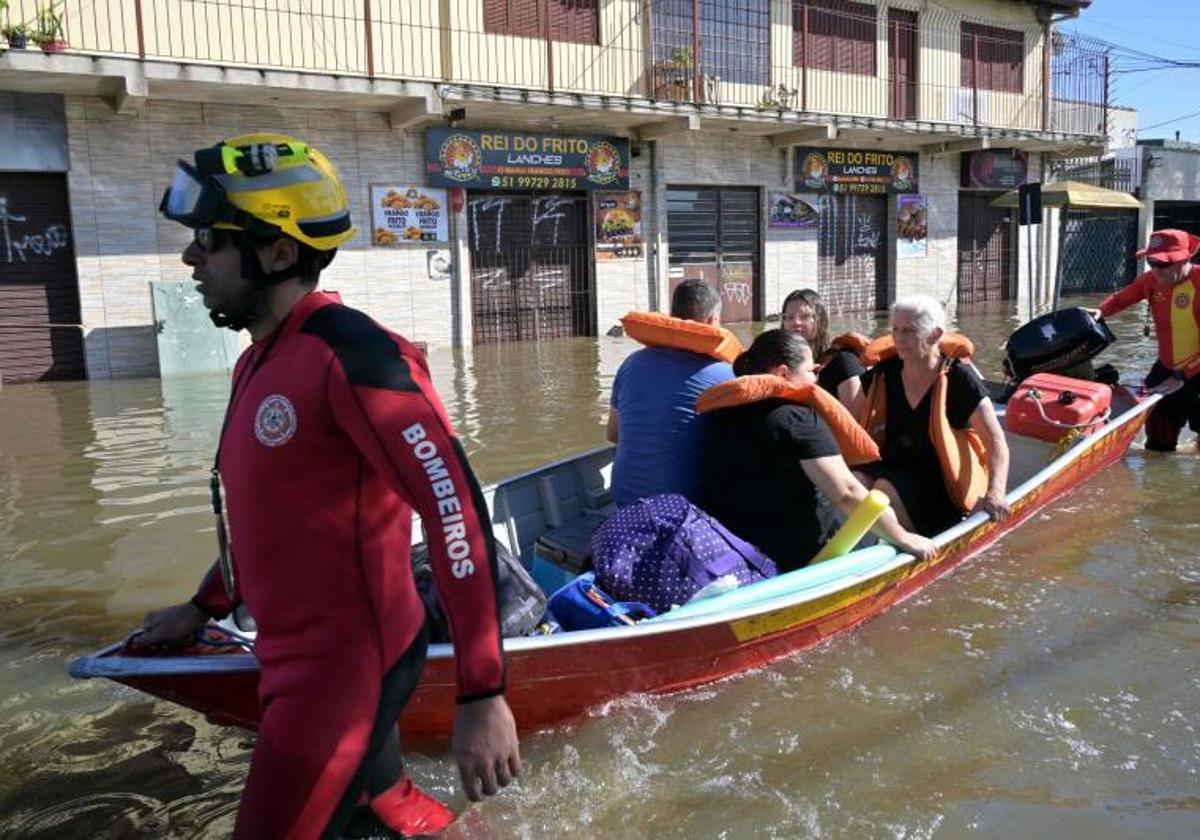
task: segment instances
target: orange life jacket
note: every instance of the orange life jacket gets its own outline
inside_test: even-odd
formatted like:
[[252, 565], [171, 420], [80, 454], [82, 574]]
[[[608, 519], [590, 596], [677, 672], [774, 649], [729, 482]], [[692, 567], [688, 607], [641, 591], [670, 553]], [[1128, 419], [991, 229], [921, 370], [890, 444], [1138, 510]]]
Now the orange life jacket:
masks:
[[[886, 333], [870, 341], [860, 352], [860, 362], [867, 367], [873, 366], [896, 355], [893, 335]], [[956, 333], [945, 332], [939, 342], [939, 349], [943, 355], [953, 358], [966, 358], [974, 355], [974, 345], [966, 336]]]
[[[961, 335], [946, 335], [938, 344], [944, 356], [932, 388], [929, 428], [929, 436], [935, 450], [949, 497], [962, 512], [970, 512], [980, 497], [986, 493], [988, 481], [987, 451], [979, 435], [972, 429], [957, 429], [951, 426], [946, 411], [950, 359], [968, 357], [974, 346]], [[884, 374], [872, 377], [860, 423], [881, 448], [885, 439], [887, 408], [887, 389]], [[893, 344], [888, 353], [885, 347], [884, 359], [896, 356]]]
[[849, 351], [860, 357], [871, 341], [859, 332], [849, 332], [834, 338], [827, 349], [816, 362], [818, 368], [828, 363], [836, 351]]
[[694, 352], [718, 360], [732, 363], [743, 350], [741, 343], [731, 332], [721, 327], [678, 318], [655, 312], [639, 312], [633, 311], [624, 316], [621, 321], [627, 335], [646, 346], [674, 348]]
[[830, 427], [845, 461], [851, 465], [864, 464], [879, 460], [880, 455], [878, 445], [855, 420], [852, 414], [833, 396], [814, 384], [794, 386], [781, 377], [771, 374], [758, 374], [737, 377], [709, 388], [699, 395], [696, 405], [697, 413], [703, 413], [769, 399], [777, 399], [808, 406], [816, 410]]

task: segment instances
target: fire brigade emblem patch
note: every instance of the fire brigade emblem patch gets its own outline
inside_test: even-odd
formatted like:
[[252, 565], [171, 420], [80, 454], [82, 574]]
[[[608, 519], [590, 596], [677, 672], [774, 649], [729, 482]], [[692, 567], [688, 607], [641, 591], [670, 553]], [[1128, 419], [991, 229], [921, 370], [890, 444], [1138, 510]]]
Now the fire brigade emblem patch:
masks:
[[297, 419], [293, 405], [284, 395], [274, 394], [264, 398], [257, 411], [255, 421], [255, 436], [261, 444], [270, 447], [277, 447], [286, 443], [294, 436], [297, 426]]

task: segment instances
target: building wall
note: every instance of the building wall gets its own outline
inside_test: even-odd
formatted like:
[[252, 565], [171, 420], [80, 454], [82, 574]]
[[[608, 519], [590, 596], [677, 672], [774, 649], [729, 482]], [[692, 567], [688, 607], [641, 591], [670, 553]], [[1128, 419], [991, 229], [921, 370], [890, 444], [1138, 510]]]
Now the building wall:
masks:
[[[149, 286], [151, 281], [188, 281], [192, 272], [178, 259], [189, 238], [187, 230], [160, 217], [156, 207], [177, 160], [252, 126], [302, 137], [330, 155], [345, 182], [359, 231], [322, 277], [322, 287], [342, 292], [344, 299], [411, 339], [435, 345], [471, 344], [471, 301], [465, 212], [451, 218], [451, 243], [441, 246], [370, 247], [370, 184], [424, 183], [424, 133], [392, 131], [383, 115], [373, 113], [222, 105], [150, 100], [139, 115], [116, 115], [102, 99], [69, 96], [66, 101], [70, 150], [69, 184], [89, 375], [95, 377], [157, 375], [157, 346]], [[792, 189], [792, 150], [775, 148], [765, 139], [732, 130], [675, 133], [642, 145], [631, 161], [631, 187], [643, 195], [644, 258], [594, 261], [596, 332], [606, 334], [629, 309], [669, 308], [669, 235], [664, 194], [668, 185], [719, 185], [759, 188], [763, 244], [760, 253], [759, 305], [764, 316], [774, 315], [791, 289], [817, 285], [818, 230], [779, 230], [766, 227], [768, 192]], [[921, 191], [928, 197], [929, 231], [925, 256], [897, 259], [894, 230], [889, 230], [888, 260], [894, 265], [897, 297], [922, 292], [952, 302], [957, 271], [958, 153], [920, 156]], [[431, 256], [451, 261], [450, 278], [430, 270]], [[1027, 294], [1024, 251], [1019, 255], [1020, 295]], [[1051, 267], [1052, 244], [1042, 251]]]
[[[898, 298], [914, 294], [928, 294], [945, 301], [954, 297], [957, 268], [958, 202], [960, 172], [960, 153], [934, 155], [922, 154], [919, 159], [920, 191], [926, 197], [928, 205], [928, 232], [925, 255], [896, 259], [896, 293]], [[894, 218], [896, 201], [893, 196], [891, 217]]]
[[[331, 0], [315, 8], [300, 0], [281, 0], [251, 11], [213, 4], [141, 3], [142, 45], [134, 4], [117, 0], [63, 0], [71, 49], [136, 57], [141, 47], [152, 58], [222, 65], [291, 69], [345, 75], [471, 83], [621, 96], [651, 96], [648, 17], [654, 14], [655, 4], [636, 0], [607, 0], [599, 5], [599, 38], [596, 44], [554, 42], [548, 47], [543, 39], [486, 33], [482, 0], [409, 0], [371, 5], [369, 28], [363, 3], [354, 0]], [[1041, 32], [1032, 7], [1006, 0], [948, 0], [936, 4], [914, 0], [858, 0], [876, 6], [875, 74], [862, 75], [810, 70], [805, 84], [792, 56], [794, 16], [791, 0], [770, 0], [766, 77], [760, 84], [721, 79], [716, 96], [721, 103], [755, 107], [772, 86], [799, 91], [807, 87], [806, 106], [810, 111], [886, 117], [888, 101], [888, 8], [907, 9], [919, 13], [920, 119], [969, 124], [976, 109], [983, 124], [1038, 129], [1041, 121]], [[1024, 92], [1019, 95], [982, 90], [977, 98], [961, 86], [959, 27], [964, 20], [1019, 30], [1024, 34]], [[40, 0], [11, 0], [12, 20], [34, 21]], [[760, 47], [735, 35], [727, 49], [749, 52]], [[548, 63], [553, 58], [553, 86]]]
[[1145, 196], [1157, 200], [1200, 201], [1200, 144], [1182, 143], [1165, 143], [1160, 146], [1144, 146], [1146, 158], [1143, 164]]
[[1144, 207], [1139, 214], [1140, 242], [1146, 242], [1155, 227], [1155, 204], [1159, 201], [1183, 201], [1200, 203], [1200, 144], [1193, 143], [1164, 141], [1161, 145], [1140, 145], [1137, 150], [1141, 156], [1141, 169], [1143, 176], [1141, 195]]
[[292, 134], [308, 141], [332, 158], [346, 186], [358, 231], [323, 275], [322, 287], [342, 292], [347, 303], [365, 309], [382, 322], [414, 340], [445, 344], [452, 340], [452, 308], [458, 281], [430, 278], [429, 251], [450, 259], [454, 249], [407, 246], [386, 249], [368, 247], [370, 183], [424, 183], [424, 135], [392, 131], [381, 114], [188, 103], [150, 100], [140, 116], [116, 115], [100, 98], [67, 97], [70, 156], [69, 184], [89, 376], [156, 376], [157, 357], [149, 281], [188, 281], [192, 272], [178, 258], [189, 239], [188, 230], [159, 216], [158, 202], [178, 159], [189, 160], [193, 150], [245, 132], [246, 126]]
[[[671, 186], [736, 186], [778, 189], [787, 189], [787, 151], [772, 147], [766, 139], [731, 131], [727, 132], [686, 132], [670, 135], [658, 141], [657, 159], [659, 191], [655, 201], [656, 217], [662, 221], [657, 259], [657, 272], [660, 307], [665, 312], [669, 307], [669, 232], [666, 228], [666, 187]], [[769, 313], [778, 310], [780, 275], [785, 266], [793, 266], [804, 247], [803, 242], [793, 237], [780, 237], [765, 227], [765, 194], [759, 197], [764, 239], [760, 268], [764, 288], [763, 311]], [[812, 266], [816, 264], [815, 238], [812, 239]]]
[[1138, 113], [1136, 109], [1126, 107], [1110, 105], [1107, 117], [1107, 127], [1109, 151], [1132, 148], [1136, 145], [1138, 129]]

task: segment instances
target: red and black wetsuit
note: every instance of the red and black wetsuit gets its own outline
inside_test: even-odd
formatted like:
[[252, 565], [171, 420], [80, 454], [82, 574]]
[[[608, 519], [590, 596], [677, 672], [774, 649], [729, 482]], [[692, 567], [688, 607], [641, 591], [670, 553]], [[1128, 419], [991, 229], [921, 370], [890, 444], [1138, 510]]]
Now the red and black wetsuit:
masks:
[[[371, 762], [395, 731], [398, 714], [414, 686], [425, 657], [425, 611], [412, 579], [410, 557], [412, 510], [425, 522], [436, 581], [453, 633], [460, 702], [501, 694], [504, 680], [495, 580], [495, 559], [485, 501], [431, 383], [423, 356], [414, 346], [328, 294], [313, 292], [298, 302], [276, 332], [247, 350], [236, 365], [229, 413], [220, 444], [220, 468], [225, 488], [237, 594], [252, 610], [259, 629], [254, 653], [260, 661], [261, 726], [237, 823], [237, 837], [316, 837], [345, 823], [367, 785]], [[213, 617], [232, 609], [219, 575], [210, 572], [194, 601]]]
[[1170, 285], [1158, 283], [1151, 272], [1145, 272], [1124, 288], [1106, 297], [1099, 307], [1102, 316], [1108, 317], [1142, 300], [1147, 300], [1154, 323], [1158, 346], [1158, 359], [1146, 379], [1146, 386], [1154, 387], [1173, 375], [1183, 381], [1183, 386], [1158, 402], [1148, 416], [1146, 425], [1147, 449], [1171, 452], [1176, 449], [1178, 437], [1184, 425], [1189, 422], [1194, 431], [1200, 431], [1200, 266], [1190, 265], [1187, 274], [1177, 283]]

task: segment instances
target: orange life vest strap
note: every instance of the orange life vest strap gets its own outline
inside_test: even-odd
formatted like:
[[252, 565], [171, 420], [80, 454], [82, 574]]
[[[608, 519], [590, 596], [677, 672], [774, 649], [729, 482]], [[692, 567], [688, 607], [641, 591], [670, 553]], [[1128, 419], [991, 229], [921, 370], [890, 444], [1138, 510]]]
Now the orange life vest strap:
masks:
[[810, 407], [817, 411], [829, 426], [847, 464], [856, 465], [876, 461], [880, 458], [878, 446], [856, 421], [851, 413], [833, 396], [814, 384], [794, 386], [781, 377], [771, 374], [759, 374], [737, 377], [707, 389], [697, 399], [696, 408], [698, 413], [705, 413], [721, 409], [772, 399], [778, 399]]
[[[897, 352], [895, 348], [893, 336], [889, 333], [874, 338], [860, 353], [860, 361], [864, 366], [869, 367], [896, 356]], [[938, 347], [942, 354], [950, 358], [966, 358], [974, 355], [974, 347], [970, 339], [961, 334], [946, 332], [939, 341]]]
[[[988, 481], [987, 452], [981, 438], [973, 429], [956, 429], [950, 424], [946, 409], [950, 358], [943, 360], [932, 388], [929, 427], [930, 440], [938, 456], [939, 464], [950, 500], [964, 513], [970, 512], [980, 497], [986, 493]], [[868, 389], [860, 423], [880, 448], [884, 445], [887, 411], [886, 375], [882, 373], [873, 377]]]
[[646, 346], [674, 348], [697, 353], [718, 360], [732, 363], [743, 350], [742, 345], [735, 335], [721, 327], [678, 318], [655, 312], [639, 312], [633, 311], [624, 316], [621, 321], [627, 335]]

